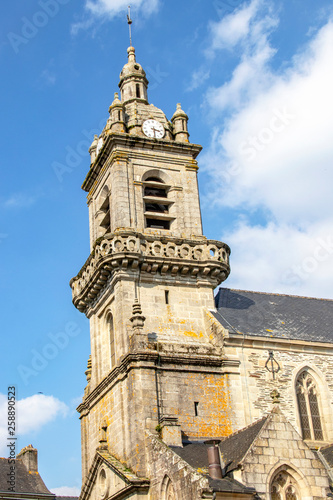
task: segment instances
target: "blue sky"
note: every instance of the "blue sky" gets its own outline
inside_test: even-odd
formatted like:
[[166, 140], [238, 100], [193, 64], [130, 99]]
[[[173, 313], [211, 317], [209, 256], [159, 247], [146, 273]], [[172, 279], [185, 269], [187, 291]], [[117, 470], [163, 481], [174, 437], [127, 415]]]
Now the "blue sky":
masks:
[[[332, 298], [333, 258], [333, 143], [332, 139], [333, 111], [333, 27], [331, 2], [323, 0], [254, 0], [246, 2], [235, 0], [163, 0], [132, 0], [133, 40], [138, 60], [147, 72], [149, 81], [149, 101], [162, 109], [170, 120], [178, 101], [188, 114], [191, 141], [205, 146], [199, 158], [199, 179], [205, 236], [228, 242], [232, 250], [232, 273], [225, 286], [244, 289]], [[88, 320], [73, 307], [68, 282], [77, 273], [89, 254], [88, 217], [84, 193], [80, 188], [89, 166], [88, 148], [95, 133], [99, 133], [107, 119], [108, 108], [118, 87], [119, 73], [127, 58], [128, 30], [126, 19], [127, 0], [43, 0], [17, 1], [6, 3], [6, 12], [1, 18], [0, 54], [2, 70], [0, 99], [1, 105], [0, 269], [2, 345], [0, 401], [0, 436], [3, 444], [7, 436], [5, 413], [7, 387], [16, 384], [19, 401], [17, 421], [19, 436], [17, 450], [30, 443], [39, 449], [40, 470], [48, 487], [64, 493], [80, 486], [80, 429], [76, 407], [83, 393], [86, 364], [90, 352]], [[1, 455], [6, 456], [6, 448], [2, 445]]]

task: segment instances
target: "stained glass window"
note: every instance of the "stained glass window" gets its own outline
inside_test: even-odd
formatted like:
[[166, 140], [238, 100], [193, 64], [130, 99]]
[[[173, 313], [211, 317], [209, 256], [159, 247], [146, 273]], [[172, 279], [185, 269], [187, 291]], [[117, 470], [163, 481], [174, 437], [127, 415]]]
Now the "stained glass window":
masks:
[[307, 371], [303, 371], [298, 378], [296, 384], [296, 388], [298, 404], [303, 437], [303, 439], [323, 440], [323, 433], [321, 423], [317, 393], [317, 388], [314, 379]]

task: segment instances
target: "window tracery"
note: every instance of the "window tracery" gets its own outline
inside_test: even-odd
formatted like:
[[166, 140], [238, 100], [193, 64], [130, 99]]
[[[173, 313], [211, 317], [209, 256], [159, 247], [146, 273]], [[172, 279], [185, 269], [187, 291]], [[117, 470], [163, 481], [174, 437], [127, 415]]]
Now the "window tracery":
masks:
[[316, 440], [323, 440], [323, 433], [319, 408], [318, 395], [318, 391], [316, 383], [314, 379], [308, 371], [303, 371], [296, 380], [296, 389], [299, 413], [302, 431], [303, 439]]
[[301, 498], [296, 482], [292, 476], [285, 471], [279, 471], [273, 479], [271, 486], [271, 500], [300, 500]]

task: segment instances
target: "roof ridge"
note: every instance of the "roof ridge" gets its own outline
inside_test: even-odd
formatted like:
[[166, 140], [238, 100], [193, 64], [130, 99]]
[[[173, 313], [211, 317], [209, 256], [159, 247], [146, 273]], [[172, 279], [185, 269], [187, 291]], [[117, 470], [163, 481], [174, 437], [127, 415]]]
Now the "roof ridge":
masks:
[[262, 421], [269, 418], [270, 414], [269, 414], [267, 415], [266, 415], [246, 426], [230, 434], [223, 439], [220, 444], [221, 444], [231, 437], [232, 437], [252, 427]]
[[289, 294], [285, 294], [274, 292], [263, 292], [251, 290], [237, 289], [229, 288], [225, 287], [221, 287], [218, 289], [224, 291], [239, 292], [252, 293], [262, 295], [272, 295], [276, 296], [285, 297], [299, 298], [313, 300], [324, 301], [333, 302], [333, 299], [323, 298], [313, 297], [298, 295]]

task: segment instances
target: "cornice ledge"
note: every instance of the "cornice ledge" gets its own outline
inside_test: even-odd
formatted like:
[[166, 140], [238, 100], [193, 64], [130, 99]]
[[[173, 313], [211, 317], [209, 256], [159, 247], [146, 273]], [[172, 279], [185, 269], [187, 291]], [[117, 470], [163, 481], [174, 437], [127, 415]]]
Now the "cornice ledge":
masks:
[[201, 145], [189, 143], [183, 143], [160, 139], [149, 139], [144, 137], [132, 135], [126, 133], [114, 132], [106, 134], [106, 139], [102, 149], [93, 164], [91, 164], [89, 172], [88, 172], [82, 185], [82, 189], [87, 192], [89, 192], [101, 169], [113, 148], [118, 145], [127, 149], [132, 149], [137, 146], [143, 149], [158, 149], [166, 151], [184, 152], [184, 150], [192, 155], [193, 159], [196, 158], [202, 149]]
[[254, 342], [256, 345], [256, 347], [266, 349], [267, 347], [267, 343], [273, 344], [273, 343], [295, 348], [296, 349], [304, 351], [304, 347], [318, 350], [323, 349], [327, 351], [327, 349], [333, 349], [333, 343], [318, 341], [311, 341], [277, 337], [275, 336], [270, 337], [262, 336], [248, 335], [240, 333], [236, 334], [229, 331], [228, 337], [225, 337], [224, 343], [225, 347], [241, 344], [245, 346], [249, 346], [253, 347]]
[[121, 363], [114, 368], [86, 397], [84, 401], [78, 405], [77, 410], [81, 415], [80, 419], [85, 416], [90, 409], [91, 404], [96, 400], [103, 396], [104, 392], [114, 380], [123, 375], [130, 370], [135, 369], [137, 365], [143, 361], [151, 363], [144, 368], [147, 368], [156, 370], [164, 368], [162, 365], [175, 364], [184, 364], [192, 366], [200, 366], [204, 365], [208, 367], [215, 367], [220, 368], [224, 366], [224, 357], [207, 353], [206, 355], [202, 354], [191, 353], [187, 355], [185, 354], [161, 353], [156, 350], [132, 352], [128, 354], [121, 359]]

